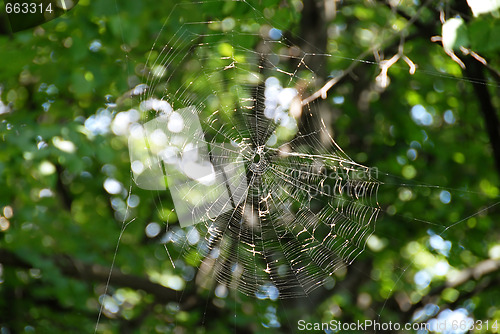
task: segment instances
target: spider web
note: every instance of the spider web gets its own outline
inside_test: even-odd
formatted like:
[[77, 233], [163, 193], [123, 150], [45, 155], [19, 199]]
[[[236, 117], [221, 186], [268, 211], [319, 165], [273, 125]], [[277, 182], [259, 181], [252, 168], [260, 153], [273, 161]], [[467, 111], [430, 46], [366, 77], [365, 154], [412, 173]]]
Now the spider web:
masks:
[[[283, 38], [272, 39], [258, 31], [253, 31], [245, 21], [224, 21], [187, 22], [165, 43], [155, 43], [159, 50], [147, 65], [147, 79], [141, 99], [142, 112], [153, 114], [143, 126], [132, 127], [129, 147], [135, 182], [141, 188], [155, 190], [170, 190], [181, 227], [191, 226], [186, 233], [200, 237], [196, 242], [174, 228], [169, 231], [169, 241], [183, 242], [183, 249], [195, 248], [199, 257], [198, 283], [208, 287], [215, 280], [224, 287], [236, 289], [247, 295], [266, 295], [283, 298], [303, 296], [320, 285], [337, 270], [352, 262], [363, 251], [367, 239], [374, 230], [379, 208], [376, 197], [379, 184], [369, 167], [358, 164], [348, 157], [329, 135], [323, 120], [315, 118], [315, 111], [310, 104], [304, 106], [297, 88], [315, 77], [304, 61], [309, 54], [296, 49], [296, 55], [280, 50], [292, 48]], [[185, 66], [198, 69], [196, 77], [182, 79], [178, 88], [170, 84]], [[258, 52], [237, 42], [242, 36], [258, 42]], [[187, 66], [184, 62], [188, 54], [194, 55]], [[220, 32], [231, 27], [230, 32]]]
[[[368, 239], [374, 233], [378, 216], [382, 212], [377, 196], [380, 187], [388, 184], [379, 180], [389, 175], [352, 160], [333, 139], [318, 102], [304, 102], [316, 92], [322, 79], [312, 70], [314, 59], [336, 57], [358, 62], [341, 54], [324, 54], [304, 51], [264, 18], [264, 14], [245, 1], [230, 2], [251, 18], [246, 20], [236, 20], [221, 13], [221, 17], [208, 20], [193, 14], [195, 6], [224, 6], [220, 0], [176, 5], [154, 43], [142, 72], [145, 80], [131, 91], [138, 101], [133, 113], [140, 113], [140, 121], [131, 124], [127, 132], [133, 181], [140, 188], [148, 190], [157, 198], [158, 211], [170, 213], [162, 239], [173, 266], [192, 266], [197, 268], [195, 283], [222, 296], [228, 288], [261, 299], [291, 298], [307, 296], [315, 289], [331, 281], [332, 275], [349, 265], [364, 251]], [[412, 218], [413, 223], [426, 224], [440, 234], [465, 220], [460, 218], [453, 223], [438, 223]], [[445, 189], [440, 187], [397, 182], [395, 184], [400, 197], [414, 187]], [[164, 196], [170, 195], [173, 207], [168, 206]], [[169, 19], [183, 17], [182, 25]], [[399, 268], [402, 276], [409, 267]], [[378, 83], [388, 78], [379, 76]]]

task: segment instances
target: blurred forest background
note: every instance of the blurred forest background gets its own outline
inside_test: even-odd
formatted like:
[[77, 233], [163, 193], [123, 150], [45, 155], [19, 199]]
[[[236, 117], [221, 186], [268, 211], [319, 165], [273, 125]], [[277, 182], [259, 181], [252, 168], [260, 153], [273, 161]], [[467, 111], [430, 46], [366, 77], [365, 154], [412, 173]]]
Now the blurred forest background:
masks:
[[[289, 40], [307, 52], [328, 53], [339, 57], [319, 57], [309, 63], [319, 77], [316, 90], [344, 69], [345, 74], [328, 93], [328, 99], [315, 101], [338, 143], [355, 161], [395, 176], [393, 191], [380, 192], [379, 201], [384, 212], [365, 251], [351, 266], [334, 274], [335, 284], [316, 290], [307, 300], [273, 300], [231, 295], [219, 297], [195, 286], [190, 265], [173, 268], [158, 235], [145, 234], [149, 222], [164, 222], [169, 219], [146, 190], [135, 189], [129, 197], [130, 166], [126, 140], [112, 129], [117, 113], [127, 109], [127, 92], [142, 81], [141, 73], [152, 45], [176, 1], [83, 0], [69, 13], [40, 26], [15, 33], [3, 32], [0, 41], [0, 333], [93, 333], [101, 304], [105, 305], [96, 331], [103, 333], [298, 333], [297, 321], [328, 322], [333, 319], [349, 322], [370, 319], [386, 322], [426, 322], [433, 318], [488, 320], [490, 328], [475, 329], [476, 333], [499, 332], [500, 312], [500, 239], [498, 202], [500, 166], [500, 18], [498, 1], [419, 1], [252, 0], [251, 4]], [[169, 17], [163, 33], [174, 34], [185, 16], [216, 20], [227, 18], [252, 20], [256, 12], [241, 10], [230, 1], [206, 1]], [[121, 211], [127, 201], [136, 220], [124, 226]], [[119, 236], [120, 242], [106, 297], [103, 297]], [[405, 187], [405, 183], [430, 186]], [[411, 75], [412, 63], [418, 66]]]

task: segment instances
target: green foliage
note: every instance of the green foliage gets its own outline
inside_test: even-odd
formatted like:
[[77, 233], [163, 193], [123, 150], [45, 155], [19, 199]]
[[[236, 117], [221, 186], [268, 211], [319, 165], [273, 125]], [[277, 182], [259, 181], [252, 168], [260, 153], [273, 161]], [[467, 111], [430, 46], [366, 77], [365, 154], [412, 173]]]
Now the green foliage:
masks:
[[444, 23], [442, 29], [443, 46], [445, 50], [449, 51], [458, 50], [462, 47], [468, 47], [469, 41], [467, 35], [467, 29], [465, 25], [464, 20], [460, 18], [451, 18]]

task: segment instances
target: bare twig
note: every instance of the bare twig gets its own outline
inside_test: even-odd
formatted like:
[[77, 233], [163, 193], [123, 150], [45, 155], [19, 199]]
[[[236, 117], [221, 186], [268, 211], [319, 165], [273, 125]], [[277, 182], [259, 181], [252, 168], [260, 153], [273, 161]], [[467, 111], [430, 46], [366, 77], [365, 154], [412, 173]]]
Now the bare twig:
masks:
[[[410, 18], [406, 13], [404, 17], [408, 19], [407, 23], [400, 33], [398, 47], [398, 51], [394, 56], [387, 60], [383, 60], [377, 63], [381, 69], [380, 73], [377, 77], [377, 81], [381, 83], [382, 87], [386, 87], [382, 84], [387, 84], [388, 82], [387, 72], [389, 68], [401, 58], [403, 58], [410, 68], [410, 74], [414, 74], [417, 66], [404, 54], [404, 44], [407, 38], [405, 36], [408, 28], [414, 24], [422, 25], [417, 21], [422, 11], [433, 0], [427, 0], [425, 4], [419, 8], [417, 12]], [[373, 53], [380, 48], [378, 46], [374, 46], [369, 50], [362, 53], [358, 58], [354, 60], [348, 68], [339, 75], [329, 80], [318, 90], [306, 98], [302, 100], [302, 106], [308, 105], [310, 103], [319, 98], [326, 99], [329, 90], [340, 82], [344, 78], [352, 73], [355, 68], [361, 63], [373, 63], [365, 59], [368, 55]], [[402, 13], [397, 10], [398, 15]]]
[[[457, 288], [470, 281], [479, 281], [487, 276], [496, 275], [500, 272], [500, 260], [495, 260], [489, 259], [481, 262], [472, 267], [466, 268], [461, 271], [451, 279], [449, 279], [443, 284], [436, 287], [418, 303], [414, 304], [405, 312], [407, 320], [410, 320], [415, 311], [429, 303], [440, 299], [440, 296], [443, 291], [448, 288]], [[495, 286], [497, 281], [498, 280], [492, 280], [488, 282], [488, 286]], [[465, 293], [456, 300], [463, 299], [465, 296], [472, 297], [469, 293]], [[478, 293], [484, 290], [484, 285], [481, 285], [479, 290], [472, 290]]]

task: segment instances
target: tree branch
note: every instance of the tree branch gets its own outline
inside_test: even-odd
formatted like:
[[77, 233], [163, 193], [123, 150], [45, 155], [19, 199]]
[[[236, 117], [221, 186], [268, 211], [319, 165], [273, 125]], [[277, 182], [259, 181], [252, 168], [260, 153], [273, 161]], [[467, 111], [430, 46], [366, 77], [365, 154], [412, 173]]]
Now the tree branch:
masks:
[[[435, 27], [434, 22], [429, 25], [421, 23], [418, 19], [423, 9], [427, 7], [430, 4], [431, 0], [427, 0], [418, 10], [413, 16], [409, 16], [400, 10], [389, 5], [386, 6], [408, 20], [405, 28], [401, 32], [398, 40], [392, 43], [384, 48], [383, 54], [390, 54], [393, 49], [398, 49], [397, 53], [393, 58], [398, 55], [406, 61], [410, 67], [410, 71], [415, 71], [414, 64], [405, 57], [403, 48], [405, 42], [416, 37], [431, 37]], [[319, 98], [326, 99], [329, 90], [342, 81], [355, 70], [358, 65], [362, 63], [370, 63], [377, 62], [381, 66], [388, 62], [387, 60], [378, 62], [377, 60], [367, 56], [372, 54], [377, 50], [380, 45], [378, 45], [360, 54], [358, 58], [352, 62], [348, 68], [339, 75], [329, 80], [318, 90], [301, 101], [302, 106], [305, 106]], [[405, 36], [405, 32], [414, 24], [418, 29], [418, 33]]]
[[[442, 292], [448, 288], [457, 288], [469, 281], [474, 280], [479, 282], [482, 279], [490, 276], [494, 276], [500, 274], [500, 260], [495, 260], [489, 259], [478, 263], [473, 267], [463, 269], [454, 279], [448, 280], [443, 284], [432, 289], [430, 293], [419, 301], [418, 303], [414, 304], [405, 312], [407, 321], [410, 321], [415, 311], [436, 300], [439, 300]], [[459, 298], [451, 305], [456, 305], [459, 300], [463, 300], [471, 297], [482, 291], [488, 287], [494, 286], [498, 286], [499, 276], [498, 278], [477, 284], [476, 289], [459, 296]]]
[[[180, 294], [176, 291], [153, 282], [146, 278], [134, 275], [126, 274], [115, 268], [111, 273], [110, 284], [125, 287], [129, 287], [138, 290], [142, 290], [155, 296], [157, 302], [169, 302], [179, 300]], [[101, 265], [85, 263], [79, 260], [67, 257], [59, 256], [51, 259], [64, 275], [78, 279], [87, 281], [106, 282], [111, 269]], [[10, 251], [4, 249], [0, 249], [0, 261], [3, 265], [28, 269], [33, 267], [33, 265], [21, 258], [16, 254]]]
[[71, 208], [73, 200], [73, 199], [70, 193], [64, 184], [62, 180], [62, 175], [64, 171], [63, 167], [58, 163], [56, 164], [57, 180], [56, 186], [59, 194], [62, 200], [62, 202], [65, 208], [68, 212], [71, 212]]
[[465, 65], [464, 73], [466, 78], [471, 79], [470, 81], [473, 87], [479, 103], [485, 122], [485, 126], [490, 140], [497, 171], [500, 176], [500, 123], [495, 109], [491, 101], [491, 96], [488, 88], [487, 81], [484, 75], [482, 65], [470, 57], [464, 57], [462, 60]]

